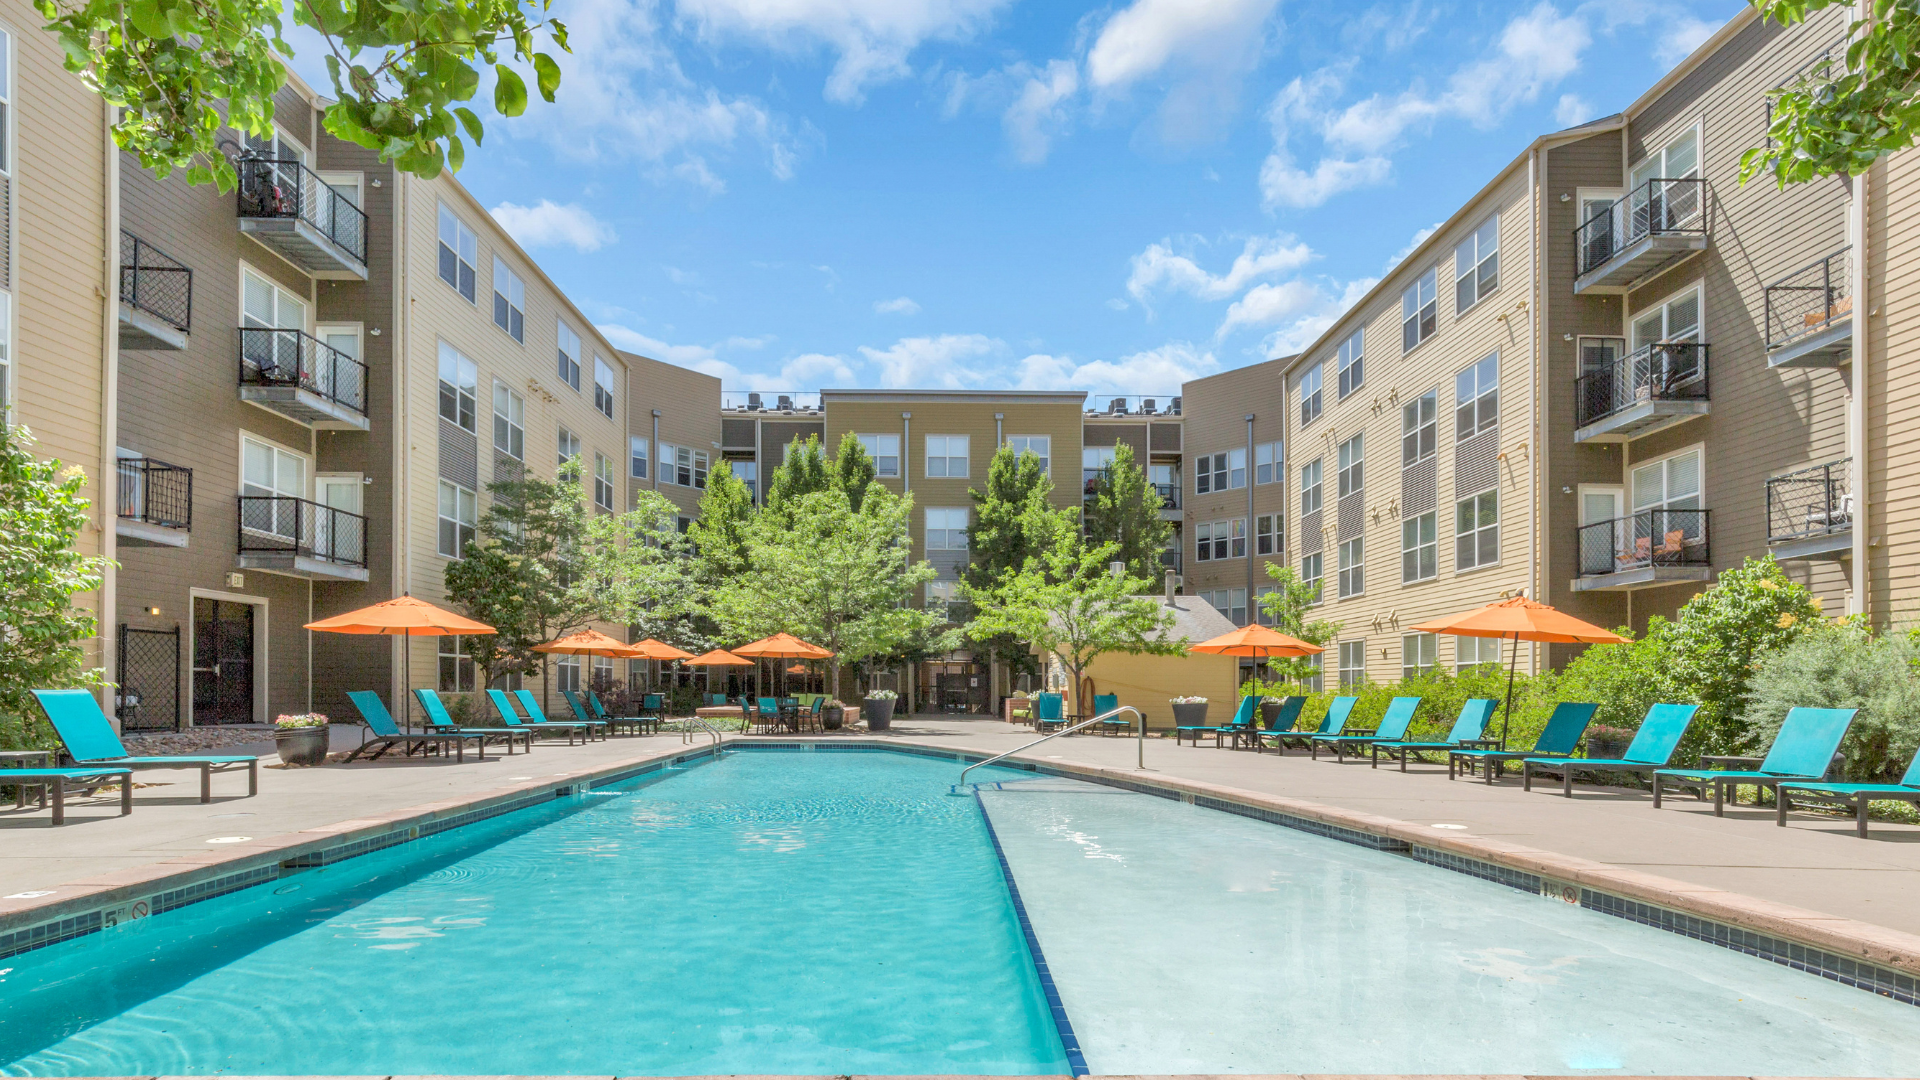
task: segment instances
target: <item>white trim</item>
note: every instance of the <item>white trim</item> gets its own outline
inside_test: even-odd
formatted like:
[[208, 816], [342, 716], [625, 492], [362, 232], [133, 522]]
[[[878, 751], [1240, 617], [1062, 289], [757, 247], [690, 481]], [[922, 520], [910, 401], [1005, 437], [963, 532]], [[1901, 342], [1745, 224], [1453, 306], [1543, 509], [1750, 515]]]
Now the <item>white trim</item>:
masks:
[[1700, 454], [1700, 485], [1698, 495], [1701, 509], [1706, 509], [1710, 506], [1706, 485], [1706, 465], [1705, 444], [1704, 439], [1659, 456], [1631, 462], [1623, 462], [1622, 486], [1625, 490], [1623, 501], [1623, 513], [1630, 515], [1636, 511], [1632, 501], [1633, 492], [1632, 478], [1635, 471], [1691, 453]]
[[263, 271], [242, 256], [237, 260], [239, 265], [236, 280], [236, 295], [239, 314], [238, 326], [245, 327], [245, 296], [246, 274], [250, 272], [277, 290], [299, 299], [303, 309], [302, 325], [298, 327], [275, 327], [275, 329], [296, 329], [309, 334], [313, 333], [314, 318], [317, 305], [312, 279], [308, 278], [308, 292], [304, 295], [286, 286], [277, 278]]
[[193, 712], [193, 687], [196, 623], [192, 601], [201, 598], [247, 604], [256, 608], [254, 630], [254, 712], [257, 723], [271, 723], [268, 717], [269, 643], [270, 610], [269, 600], [265, 597], [194, 587], [190, 587], [187, 615], [185, 619], [185, 656], [187, 671], [184, 717], [187, 728], [196, 727]]
[[[1627, 340], [1627, 349], [1629, 354], [1650, 343], [1638, 342], [1634, 335], [1635, 323], [1647, 315], [1670, 305], [1690, 292], [1696, 294], [1697, 317], [1695, 341], [1708, 344], [1706, 330], [1707, 316], [1705, 282], [1703, 277], [1652, 302], [1642, 305], [1633, 313], [1623, 312], [1624, 323], [1623, 335]], [[1661, 340], [1667, 340], [1664, 328]]]
[[1627, 499], [1626, 485], [1585, 482], [1576, 485], [1576, 527], [1599, 523], [1585, 519], [1585, 499], [1588, 494], [1612, 493], [1615, 497], [1615, 508], [1617, 513], [1611, 518], [1601, 520], [1614, 520], [1626, 513]]
[[250, 439], [301, 458], [305, 464], [303, 471], [303, 491], [299, 498], [312, 500], [312, 486], [315, 475], [313, 455], [308, 451], [296, 449], [269, 437], [241, 428], [236, 431], [236, 461], [238, 465], [235, 495], [245, 494], [245, 440]]

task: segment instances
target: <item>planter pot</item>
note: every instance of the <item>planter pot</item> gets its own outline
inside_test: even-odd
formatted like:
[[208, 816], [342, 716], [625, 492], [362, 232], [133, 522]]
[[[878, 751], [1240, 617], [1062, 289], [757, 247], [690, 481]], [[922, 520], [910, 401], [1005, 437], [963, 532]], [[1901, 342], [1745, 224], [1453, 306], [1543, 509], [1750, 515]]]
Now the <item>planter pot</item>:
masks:
[[1587, 740], [1587, 757], [1598, 759], [1618, 759], [1623, 755], [1629, 744], [1628, 739], [1590, 736]]
[[329, 739], [329, 727], [323, 726], [295, 729], [275, 732], [276, 750], [282, 762], [290, 766], [313, 766], [323, 763], [328, 753]]
[[1279, 718], [1283, 703], [1263, 700], [1259, 706], [1261, 723], [1262, 728], [1271, 728], [1272, 724]]
[[869, 731], [881, 731], [890, 729], [890, 722], [897, 699], [870, 699], [863, 701], [863, 711]]
[[822, 713], [822, 728], [829, 731], [840, 730], [843, 724], [843, 707], [836, 705], [825, 707]]
[[1193, 703], [1171, 703], [1175, 727], [1194, 727], [1205, 726], [1208, 712], [1209, 702], [1197, 702]]

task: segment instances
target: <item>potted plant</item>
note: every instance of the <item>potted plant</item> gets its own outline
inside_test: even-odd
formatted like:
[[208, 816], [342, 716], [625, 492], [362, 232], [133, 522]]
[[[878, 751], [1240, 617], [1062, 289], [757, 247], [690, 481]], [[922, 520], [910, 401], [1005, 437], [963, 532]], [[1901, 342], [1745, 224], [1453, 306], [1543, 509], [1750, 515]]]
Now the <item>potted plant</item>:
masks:
[[1623, 755], [1635, 734], [1632, 730], [1601, 725], [1592, 725], [1586, 731], [1586, 756], [1590, 758], [1603, 759], [1618, 759]]
[[329, 740], [328, 718], [324, 714], [314, 713], [284, 714], [276, 718], [274, 736], [278, 755], [283, 763], [290, 766], [309, 766], [321, 764], [328, 754]]
[[1261, 726], [1269, 729], [1278, 720], [1284, 701], [1278, 697], [1269, 695], [1262, 698], [1259, 706]]
[[836, 731], [842, 729], [844, 717], [844, 704], [835, 698], [826, 703], [822, 708], [821, 725], [823, 730]]
[[898, 695], [894, 690], [874, 690], [866, 695], [863, 704], [863, 711], [869, 731], [881, 731], [890, 729], [890, 722]]
[[1176, 727], [1198, 727], [1205, 726], [1208, 708], [1208, 698], [1201, 696], [1178, 696], [1170, 699]]

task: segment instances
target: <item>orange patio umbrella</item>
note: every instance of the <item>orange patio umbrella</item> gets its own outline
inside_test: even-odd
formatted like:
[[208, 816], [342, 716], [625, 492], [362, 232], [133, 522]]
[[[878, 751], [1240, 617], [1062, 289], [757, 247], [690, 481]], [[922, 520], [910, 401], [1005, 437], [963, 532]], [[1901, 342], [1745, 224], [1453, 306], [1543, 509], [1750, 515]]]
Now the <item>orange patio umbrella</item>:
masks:
[[[696, 657], [686, 660], [685, 665], [691, 667], [696, 666], [710, 668], [716, 666], [753, 666], [755, 661], [745, 659], [723, 649], [715, 649]], [[707, 674], [707, 690], [711, 692], [711, 670]]]
[[[652, 661], [665, 660], [691, 660], [693, 655], [654, 638], [647, 638], [630, 646], [631, 652], [627, 655]], [[649, 690], [653, 685], [653, 672], [650, 664], [649, 671]]]
[[[350, 612], [305, 624], [306, 629], [333, 633], [401, 636], [405, 638], [406, 670], [410, 672], [410, 641], [413, 636], [486, 635], [498, 633], [494, 627], [406, 595]], [[410, 722], [410, 695], [403, 694], [403, 708]]]
[[534, 651], [552, 654], [593, 656], [600, 655], [628, 657], [635, 655], [630, 646], [591, 628], [585, 628], [555, 639], [532, 647]]
[[790, 634], [782, 632], [737, 648], [732, 651], [740, 656], [756, 659], [825, 659], [835, 655], [830, 651], [804, 641]]
[[1324, 653], [1324, 648], [1292, 637], [1257, 623], [1249, 625], [1189, 647], [1189, 652], [1260, 658], [1309, 656]]
[[1477, 610], [1412, 626], [1415, 631], [1459, 636], [1510, 639], [1514, 641], [1501, 739], [1504, 744], [1510, 722], [1514, 673], [1517, 663], [1517, 648], [1520, 641], [1556, 643], [1624, 643], [1629, 639], [1561, 612], [1551, 606], [1519, 596], [1491, 604]]

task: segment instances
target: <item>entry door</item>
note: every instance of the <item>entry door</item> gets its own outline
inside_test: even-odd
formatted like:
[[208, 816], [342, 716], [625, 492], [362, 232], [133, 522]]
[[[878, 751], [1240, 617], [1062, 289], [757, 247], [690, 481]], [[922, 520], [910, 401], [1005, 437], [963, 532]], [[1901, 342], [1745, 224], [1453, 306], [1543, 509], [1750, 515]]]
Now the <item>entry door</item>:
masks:
[[250, 604], [199, 597], [194, 599], [194, 635], [193, 712], [195, 725], [244, 724], [254, 723], [254, 657], [255, 607]]
[[[1624, 490], [1617, 488], [1583, 487], [1580, 497], [1581, 526], [1597, 526], [1582, 529], [1579, 555], [1582, 574], [1612, 573], [1619, 569], [1631, 553], [1633, 530], [1629, 524], [1620, 520], [1623, 515]], [[1613, 528], [1596, 527], [1607, 522], [1613, 522]]]
[[[315, 550], [320, 557], [349, 562], [359, 562], [364, 542], [359, 519], [323, 513], [316, 519]], [[323, 506], [355, 515], [362, 514], [362, 480], [357, 476], [316, 478], [317, 501]]]

